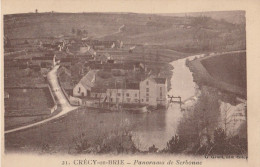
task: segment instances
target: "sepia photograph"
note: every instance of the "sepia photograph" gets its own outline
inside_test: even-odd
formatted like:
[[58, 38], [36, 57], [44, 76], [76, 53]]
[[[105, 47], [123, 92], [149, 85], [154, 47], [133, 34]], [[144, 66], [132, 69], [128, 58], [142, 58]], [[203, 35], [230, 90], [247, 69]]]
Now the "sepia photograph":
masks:
[[[38, 7], [23, 11], [3, 14], [3, 31], [2, 35], [3, 51], [3, 110], [3, 129], [2, 133], [4, 138], [2, 149], [5, 155], [16, 154], [20, 155], [51, 156], [59, 155], [74, 156], [132, 156], [136, 155], [141, 156], [151, 155], [156, 156], [186, 156], [198, 158], [218, 157], [248, 159], [248, 128], [247, 105], [247, 45], [246, 10], [229, 10], [215, 11], [158, 13], [154, 12], [96, 12], [85, 10], [63, 11]], [[165, 162], [154, 161], [135, 160], [128, 163], [134, 166], [143, 165], [166, 165]], [[201, 165], [200, 161], [176, 161], [176, 165]], [[109, 161], [102, 166], [116, 165]], [[65, 160], [61, 165], [70, 165]], [[75, 166], [82, 163], [73, 161]]]

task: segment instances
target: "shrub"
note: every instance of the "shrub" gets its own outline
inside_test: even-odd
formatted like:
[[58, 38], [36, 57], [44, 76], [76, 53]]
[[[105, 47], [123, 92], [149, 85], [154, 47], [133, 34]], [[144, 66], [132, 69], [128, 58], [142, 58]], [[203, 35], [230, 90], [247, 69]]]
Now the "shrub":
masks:
[[184, 140], [180, 139], [180, 137], [176, 135], [174, 136], [173, 136], [171, 140], [168, 143], [167, 141], [167, 145], [165, 151], [169, 153], [179, 153], [183, 151], [186, 147], [186, 142], [185, 144]]

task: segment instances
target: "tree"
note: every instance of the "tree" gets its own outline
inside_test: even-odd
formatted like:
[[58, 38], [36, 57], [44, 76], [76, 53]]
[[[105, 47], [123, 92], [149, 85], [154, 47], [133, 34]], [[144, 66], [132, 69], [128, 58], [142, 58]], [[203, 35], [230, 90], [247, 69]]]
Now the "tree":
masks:
[[174, 135], [176, 136], [173, 136], [171, 140], [168, 142], [167, 143], [166, 150], [165, 148], [166, 152], [173, 153], [179, 153], [185, 149], [186, 147], [186, 145], [183, 139], [182, 141], [178, 135]]
[[75, 29], [73, 27], [71, 31], [73, 35], [74, 33], [75, 35]]
[[82, 35], [82, 31], [79, 29], [77, 29], [77, 36], [81, 36]]
[[24, 44], [29, 44], [28, 40], [26, 40], [25, 39]]
[[226, 142], [226, 135], [225, 130], [221, 128], [217, 128], [214, 132], [214, 144], [216, 144], [220, 145]]
[[158, 151], [158, 148], [154, 147], [156, 146], [154, 145], [150, 147], [149, 146], [149, 151], [150, 153], [154, 153]]
[[86, 35], [88, 35], [88, 31], [87, 30], [83, 30], [83, 34]]
[[91, 146], [86, 138], [85, 132], [84, 134], [83, 132], [80, 136], [73, 138], [73, 141], [75, 145], [75, 149], [77, 152], [78, 153], [82, 153], [86, 152], [87, 149], [91, 147], [89, 146]]

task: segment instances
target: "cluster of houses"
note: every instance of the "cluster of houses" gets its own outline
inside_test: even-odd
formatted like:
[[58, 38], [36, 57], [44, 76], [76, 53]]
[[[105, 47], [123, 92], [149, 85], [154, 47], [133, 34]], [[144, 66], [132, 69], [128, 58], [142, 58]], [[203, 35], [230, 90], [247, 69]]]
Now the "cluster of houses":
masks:
[[[13, 59], [9, 59], [5, 57], [5, 69], [15, 69], [15, 68], [23, 70], [28, 68], [33, 70], [35, 71], [39, 71], [43, 68], [49, 69], [50, 68], [53, 66], [53, 59], [55, 55], [52, 53], [50, 54], [46, 54], [43, 56], [36, 57], [36, 56], [28, 58], [21, 58]], [[77, 58], [71, 57], [65, 57], [67, 58], [63, 58], [57, 59], [62, 63], [60, 64], [66, 67], [70, 67], [73, 63], [77, 61]]]
[[112, 48], [110, 49], [122, 48], [123, 46], [123, 41], [117, 40], [111, 40], [103, 41], [85, 38], [80, 39], [76, 38], [75, 39], [71, 38], [62, 38], [57, 41], [50, 44], [51, 43], [44, 43], [40, 42], [40, 45], [41, 47], [50, 49], [62, 51], [64, 50], [68, 52], [68, 51], [73, 50], [80, 48], [80, 52], [84, 51], [86, 48], [84, 47], [90, 47], [96, 50], [100, 50], [107, 49]]
[[[97, 84], [98, 80], [101, 80], [97, 73], [100, 71], [105, 71], [110, 72], [114, 75], [119, 72], [122, 76], [128, 72], [135, 72], [135, 73], [147, 71], [147, 69], [143, 63], [135, 62], [130, 62], [126, 63], [118, 62], [108, 53], [100, 54], [95, 51], [95, 48], [99, 50], [103, 48], [112, 48], [116, 47], [120, 48], [124, 45], [122, 41], [108, 41], [90, 40], [86, 39], [79, 42], [73, 40], [68, 42], [61, 43], [62, 49], [68, 47], [70, 52], [76, 53], [77, 57], [84, 56], [84, 61], [83, 66], [79, 68], [84, 71], [84, 68], [88, 73], [82, 77], [73, 88], [71, 95], [71, 98], [75, 101], [71, 103], [78, 105], [86, 105], [91, 100], [97, 103], [122, 104], [144, 104], [152, 106], [166, 106], [167, 83], [165, 78], [148, 77], [139, 81], [135, 81], [131, 82], [127, 81], [122, 77], [122, 81], [118, 82], [116, 79], [111, 85], [111, 81], [107, 85], [105, 79], [102, 79], [103, 85]], [[62, 59], [61, 62], [65, 63]], [[66, 53], [68, 50], [66, 48]], [[82, 74], [85, 72], [81, 72]]]
[[78, 105], [84, 105], [90, 100], [96, 99], [96, 102], [100, 103], [121, 104], [145, 104], [151, 106], [166, 106], [167, 99], [166, 94], [167, 96], [167, 83], [166, 78], [160, 78], [148, 77], [138, 83], [124, 82], [126, 81], [118, 82], [116, 80], [114, 84], [105, 84], [102, 86], [96, 86], [98, 78], [97, 74], [98, 70], [91, 70], [85, 75], [73, 89], [73, 96], [79, 98]]
[[[74, 100], [77, 100], [76, 105], [83, 105], [91, 99], [96, 99], [99, 103], [120, 104], [145, 104], [153, 106], [159, 106], [157, 105], [166, 106], [166, 99], [167, 83], [165, 78], [148, 77], [141, 80], [129, 82], [130, 81], [125, 81], [123, 76], [130, 71], [135, 73], [147, 71], [147, 69], [143, 63], [137, 62], [130, 62], [124, 63], [114, 59], [109, 53], [97, 53], [94, 48], [100, 49], [107, 48], [123, 48], [123, 41], [104, 41], [83, 39], [85, 40], [63, 39], [64, 40], [44, 44], [40, 41], [40, 48], [45, 49], [52, 52], [47, 53], [43, 56], [34, 56], [29, 58], [15, 59], [5, 61], [7, 68], [17, 67], [21, 69], [31, 68], [38, 72], [43, 68], [51, 68], [53, 65], [53, 60], [56, 59], [63, 66], [72, 71], [73, 67], [78, 63], [82, 65], [77, 72], [81, 78], [73, 88], [71, 94]], [[96, 81], [100, 79], [97, 74], [100, 71], [108, 71], [115, 76], [123, 78], [121, 83], [117, 83], [117, 81], [113, 84], [103, 85], [101, 86], [96, 84]], [[66, 53], [66, 57], [60, 56], [60, 58], [56, 58], [54, 51], [60, 51], [59, 54]], [[83, 74], [87, 72], [87, 75]], [[73, 72], [72, 76], [75, 76]]]

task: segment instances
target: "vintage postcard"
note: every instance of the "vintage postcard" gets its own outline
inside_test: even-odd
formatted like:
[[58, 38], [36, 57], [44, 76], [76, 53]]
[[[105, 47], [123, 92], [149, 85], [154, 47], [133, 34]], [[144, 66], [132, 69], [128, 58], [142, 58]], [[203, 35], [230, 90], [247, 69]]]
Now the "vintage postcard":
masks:
[[2, 167], [17, 166], [101, 166], [105, 167], [116, 166], [138, 167], [143, 166], [217, 166], [222, 165], [231, 166], [257, 166], [259, 154], [256, 150], [259, 146], [259, 116], [256, 98], [259, 87], [251, 85], [257, 77], [256, 72], [251, 73], [256, 64], [260, 62], [255, 53], [254, 35], [252, 34], [258, 25], [256, 19], [259, 15], [260, 3], [256, 1], [218, 2], [209, 3], [205, 1], [152, 1], [64, 1], [57, 0], [35, 1], [2, 0], [2, 113]]

